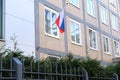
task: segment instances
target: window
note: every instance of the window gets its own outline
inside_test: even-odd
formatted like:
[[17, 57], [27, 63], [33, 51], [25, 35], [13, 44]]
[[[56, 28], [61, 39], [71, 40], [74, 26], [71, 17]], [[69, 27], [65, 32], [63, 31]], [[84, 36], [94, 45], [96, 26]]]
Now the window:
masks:
[[49, 55], [47, 58], [53, 61], [59, 60], [59, 57], [53, 55]]
[[114, 53], [116, 56], [120, 56], [119, 51], [119, 42], [115, 41], [114, 41], [113, 45], [114, 43]]
[[94, 4], [94, 0], [87, 0], [87, 8], [88, 14], [92, 15], [90, 16], [95, 16], [95, 10], [94, 6], [95, 8]]
[[104, 46], [104, 52], [109, 53], [110, 52], [109, 45], [109, 41], [108, 37], [104, 36], [103, 38]]
[[95, 31], [91, 29], [89, 29], [89, 33], [90, 41], [90, 47], [93, 49], [97, 49], [97, 38], [96, 31]]
[[81, 28], [79, 23], [75, 21], [71, 20], [70, 23], [71, 34], [71, 38], [73, 43], [81, 44]]
[[2, 2], [3, 4], [2, 0], [0, 0], [0, 39], [3, 39], [3, 21], [2, 23], [3, 19], [3, 7]]
[[120, 9], [120, 1], [118, 1], [118, 9]]
[[77, 7], [79, 7], [79, 0], [69, 0], [69, 2]]
[[114, 5], [112, 6], [116, 7], [116, 0], [109, 0], [111, 5]]
[[108, 24], [108, 14], [107, 10], [103, 7], [101, 5], [100, 9], [101, 15], [101, 20], [104, 24]]
[[55, 23], [56, 17], [57, 19], [57, 13], [54, 11], [48, 8], [46, 8], [45, 11], [45, 31], [46, 33], [52, 35], [50, 36], [59, 37], [59, 34], [58, 31], [59, 33], [57, 25]]
[[118, 27], [118, 21], [116, 16], [112, 14], [111, 15], [111, 25], [114, 30], [118, 31], [119, 30]]

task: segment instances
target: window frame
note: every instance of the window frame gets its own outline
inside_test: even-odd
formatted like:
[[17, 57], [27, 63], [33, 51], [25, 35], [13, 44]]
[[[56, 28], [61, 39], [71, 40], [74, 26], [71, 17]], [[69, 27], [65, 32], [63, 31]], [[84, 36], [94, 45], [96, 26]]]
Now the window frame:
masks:
[[[103, 36], [103, 49], [104, 53], [108, 54], [112, 54], [110, 52], [110, 47], [109, 44], [110, 46], [110, 41], [108, 36], [104, 35]], [[105, 51], [104, 46], [104, 38], [108, 39], [108, 45], [109, 51], [107, 52]]]
[[[80, 22], [75, 21], [77, 20], [70, 19], [70, 25], [71, 23], [72, 22], [79, 25], [79, 33], [80, 43], [78, 43], [76, 42], [76, 38], [75, 36], [75, 41], [72, 40], [72, 38], [71, 38], [71, 42], [74, 44], [78, 45], [82, 45], [82, 34], [81, 30], [82, 32]], [[71, 24], [70, 27], [70, 38], [72, 34], [71, 33]]]
[[[97, 16], [96, 15], [95, 10], [95, 0], [93, 0], [92, 4], [91, 6], [88, 0], [87, 1], [87, 13], [93, 17]], [[91, 7], [92, 5], [92, 9]], [[92, 10], [92, 11], [91, 12], [91, 10]], [[93, 13], [92, 14], [92, 12], [93, 12]]]
[[[101, 18], [101, 22], [107, 25], [108, 25], [108, 22], [109, 18], [107, 9], [102, 6], [100, 6], [100, 12]], [[104, 15], [103, 10], [104, 11], [106, 16], [105, 15], [103, 19], [103, 16], [101, 15]], [[106, 17], [105, 21], [104, 19]]]
[[81, 1], [77, 0], [78, 1], [78, 5], [76, 5], [74, 1], [76, 0], [71, 0], [73, 1], [69, 0], [69, 3], [73, 5], [78, 8], [79, 8], [80, 4], [80, 2]]
[[[89, 32], [90, 30], [95, 33], [95, 37], [96, 41], [95, 44], [96, 42], [96, 48], [95, 48], [90, 45], [90, 49], [97, 50], [98, 50], [98, 40], [97, 35], [97, 31], [96, 31], [93, 29], [89, 28]], [[92, 41], [90, 39], [90, 31], [89, 33], [89, 41]], [[92, 42], [90, 42], [90, 43], [91, 43]]]
[[[47, 33], [46, 30], [46, 26], [45, 23], [46, 25], [45, 16], [46, 15], [45, 10], [51, 11], [49, 12], [51, 13], [55, 13], [57, 17], [55, 18], [57, 18], [59, 14], [58, 13], [58, 12], [52, 9], [45, 6], [44, 7], [44, 31], [45, 35], [55, 38], [60, 39], [60, 33], [58, 28], [56, 24], [57, 30], [57, 36], [56, 36], [51, 33]], [[52, 27], [51, 28], [52, 24], [50, 23], [51, 26], [50, 27], [51, 29]], [[51, 17], [50, 20], [52, 20]]]

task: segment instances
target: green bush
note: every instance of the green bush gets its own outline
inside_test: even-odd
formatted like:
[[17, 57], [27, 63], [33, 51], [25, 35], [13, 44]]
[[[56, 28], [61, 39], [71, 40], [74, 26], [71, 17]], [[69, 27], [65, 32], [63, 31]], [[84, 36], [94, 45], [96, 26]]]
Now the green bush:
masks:
[[[88, 60], [82, 60], [73, 58], [72, 54], [68, 54], [67, 57], [59, 59], [47, 58], [45, 60], [41, 60], [37, 61], [32, 58], [34, 57], [27, 57], [22, 55], [23, 51], [18, 50], [12, 51], [13, 50], [8, 50], [7, 54], [3, 57], [3, 63], [4, 68], [10, 68], [10, 61], [12, 57], [16, 57], [20, 59], [24, 64], [23, 67], [24, 65], [24, 70], [27, 71], [31, 71], [31, 65], [32, 67], [32, 71], [37, 72], [39, 68], [39, 71], [45, 73], [43, 72], [50, 73], [55, 73], [57, 70], [57, 73], [62, 74], [60, 73], [67, 74], [74, 74], [74, 73], [76, 74], [81, 73], [79, 72], [83, 69], [81, 68], [85, 68], [89, 75], [89, 76], [93, 77], [97, 76], [106, 77], [113, 77], [113, 74], [116, 73], [120, 76], [120, 63], [119, 61], [116, 65], [112, 66], [113, 65], [105, 67], [101, 66], [100, 61], [96, 61], [98, 60], [88, 58]], [[30, 77], [30, 76], [29, 74], [24, 77], [28, 78]], [[37, 76], [33, 76], [34, 79]], [[39, 67], [38, 65], [39, 63]], [[71, 72], [70, 70], [71, 68]], [[49, 78], [48, 76], [47, 78]], [[76, 70], [76, 73], [75, 72]], [[44, 79], [44, 76], [43, 77]]]
[[114, 70], [114, 72], [118, 74], [119, 78], [119, 80], [120, 80], [120, 60], [114, 67], [115, 72]]

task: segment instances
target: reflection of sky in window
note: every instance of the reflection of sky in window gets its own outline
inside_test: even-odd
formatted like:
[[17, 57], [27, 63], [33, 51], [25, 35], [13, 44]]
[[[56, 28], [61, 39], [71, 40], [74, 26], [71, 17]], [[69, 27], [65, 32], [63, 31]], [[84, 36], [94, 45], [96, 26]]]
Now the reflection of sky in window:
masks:
[[109, 52], [109, 47], [108, 38], [107, 41], [107, 52]]
[[80, 33], [79, 29], [79, 25], [77, 23], [76, 26], [76, 31], [75, 29], [76, 35], [76, 42], [79, 43], [80, 43], [80, 37], [79, 33]]
[[46, 32], [48, 33], [52, 32], [50, 30], [50, 12], [47, 10], [45, 10], [45, 14], [46, 24]]
[[94, 1], [92, 0], [87, 0], [87, 7], [88, 13], [92, 15], [93, 17], [95, 13], [94, 12]]
[[69, 0], [70, 2], [71, 3], [77, 6], [79, 6], [79, 0]]
[[79, 5], [79, 1], [77, 0], [73, 0], [73, 4], [77, 6]]
[[71, 20], [70, 24], [71, 30], [71, 35], [72, 41], [76, 42], [75, 41], [75, 31], [74, 33], [75, 26], [73, 22]]
[[55, 22], [57, 15], [54, 13], [52, 13], [52, 34], [56, 36], [57, 36], [57, 27], [55, 23]]

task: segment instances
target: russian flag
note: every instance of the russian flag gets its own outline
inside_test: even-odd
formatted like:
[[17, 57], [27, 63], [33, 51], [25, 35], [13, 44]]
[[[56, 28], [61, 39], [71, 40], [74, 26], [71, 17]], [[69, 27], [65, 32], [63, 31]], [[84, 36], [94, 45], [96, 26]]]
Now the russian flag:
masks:
[[64, 19], [64, 8], [57, 18], [55, 22], [59, 29], [61, 33], [65, 32], [65, 28]]

